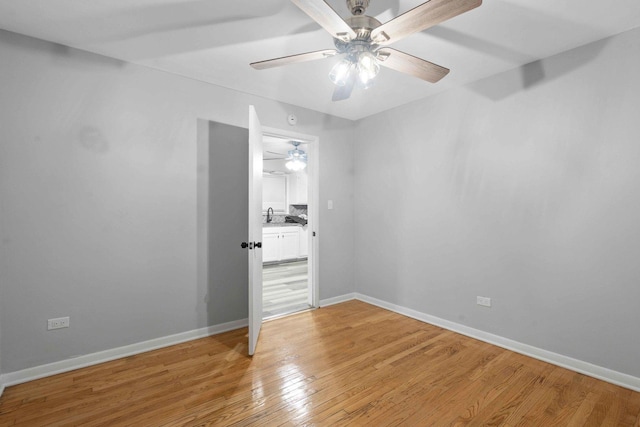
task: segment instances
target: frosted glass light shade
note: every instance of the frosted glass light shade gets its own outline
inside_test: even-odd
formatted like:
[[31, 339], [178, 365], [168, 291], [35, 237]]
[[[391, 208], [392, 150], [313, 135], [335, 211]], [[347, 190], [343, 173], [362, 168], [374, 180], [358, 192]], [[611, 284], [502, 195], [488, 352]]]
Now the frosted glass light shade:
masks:
[[357, 69], [358, 67], [358, 76], [362, 84], [366, 86], [372, 79], [376, 77], [380, 69], [380, 67], [375, 57], [372, 53], [368, 52], [364, 52], [359, 55], [358, 60]]
[[339, 86], [344, 86], [347, 81], [352, 68], [354, 64], [348, 59], [343, 59], [335, 65], [330, 72], [329, 77], [331, 81], [335, 84]]

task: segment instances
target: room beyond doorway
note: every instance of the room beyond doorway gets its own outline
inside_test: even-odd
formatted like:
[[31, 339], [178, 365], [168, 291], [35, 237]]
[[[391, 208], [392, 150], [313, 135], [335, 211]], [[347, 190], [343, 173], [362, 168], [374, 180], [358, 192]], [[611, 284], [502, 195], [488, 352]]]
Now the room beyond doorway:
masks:
[[[262, 241], [263, 263], [263, 319], [277, 317], [318, 306], [318, 296], [317, 283], [314, 279], [314, 252], [313, 225], [317, 217], [314, 213], [314, 198], [317, 194], [316, 182], [317, 138], [272, 130], [271, 134], [263, 131], [263, 236]], [[292, 152], [304, 159], [304, 167], [292, 168], [287, 166], [287, 161], [292, 157]]]

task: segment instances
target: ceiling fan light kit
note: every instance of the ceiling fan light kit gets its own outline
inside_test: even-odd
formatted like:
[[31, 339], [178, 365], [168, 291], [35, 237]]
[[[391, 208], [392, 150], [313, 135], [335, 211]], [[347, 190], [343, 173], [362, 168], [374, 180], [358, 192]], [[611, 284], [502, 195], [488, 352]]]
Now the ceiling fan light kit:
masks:
[[292, 141], [291, 143], [296, 147], [292, 150], [289, 150], [285, 165], [287, 169], [296, 172], [300, 171], [306, 168], [307, 164], [307, 155], [304, 151], [299, 149], [300, 142]]
[[251, 63], [252, 68], [262, 69], [326, 58], [337, 55], [343, 57], [332, 69], [328, 77], [336, 85], [332, 100], [337, 101], [348, 99], [355, 87], [366, 89], [370, 86], [382, 66], [434, 83], [440, 80], [450, 71], [446, 68], [386, 46], [403, 38], [426, 29], [482, 5], [482, 0], [429, 0], [383, 24], [373, 17], [364, 14], [371, 0], [346, 0], [347, 7], [352, 13], [351, 17], [343, 19], [323, 0], [290, 0], [331, 34], [334, 39], [335, 49], [331, 49], [294, 55]]

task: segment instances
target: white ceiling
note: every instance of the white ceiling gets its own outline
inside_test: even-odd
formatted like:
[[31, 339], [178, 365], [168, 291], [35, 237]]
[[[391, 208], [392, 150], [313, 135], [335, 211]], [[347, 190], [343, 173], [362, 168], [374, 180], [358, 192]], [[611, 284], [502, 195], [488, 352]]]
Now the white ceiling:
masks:
[[[333, 87], [327, 76], [335, 58], [258, 71], [248, 66], [249, 62], [333, 47], [332, 37], [288, 0], [0, 0], [0, 28], [163, 70], [260, 96], [355, 120], [540, 59], [640, 26], [640, 0], [485, 0], [482, 6], [427, 30], [399, 41], [393, 47], [451, 69], [451, 73], [436, 85], [383, 68], [377, 78], [375, 86], [367, 90], [355, 90], [350, 100], [331, 102]], [[384, 22], [420, 4], [423, 0], [372, 0], [367, 13]], [[349, 15], [344, 0], [326, 0], [343, 18]]]

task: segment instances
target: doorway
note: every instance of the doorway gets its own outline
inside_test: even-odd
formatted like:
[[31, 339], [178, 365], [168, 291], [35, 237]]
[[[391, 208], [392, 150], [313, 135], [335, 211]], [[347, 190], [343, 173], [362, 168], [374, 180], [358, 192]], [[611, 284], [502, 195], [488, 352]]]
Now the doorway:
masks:
[[[317, 138], [274, 129], [263, 129], [263, 308], [263, 318], [268, 319], [316, 307], [318, 303], [317, 281], [314, 272], [316, 256], [314, 233], [317, 222], [315, 198], [316, 194]], [[291, 157], [299, 160], [298, 167], [291, 167]]]
[[[249, 209], [248, 185], [249, 169], [247, 160], [249, 151], [248, 141], [250, 133], [247, 128], [198, 118], [197, 143], [197, 278], [199, 299], [196, 303], [203, 307], [198, 321], [204, 328], [214, 325], [226, 328], [245, 326], [252, 318], [250, 308], [255, 300], [260, 302], [259, 310], [253, 310], [258, 316], [253, 315], [253, 320], [262, 319], [262, 298], [254, 298], [249, 291], [251, 287], [248, 279], [249, 263], [246, 250], [240, 243], [248, 240], [253, 242], [261, 240], [259, 236], [251, 236], [248, 230], [250, 211], [260, 214], [261, 208]], [[305, 142], [309, 153], [308, 164], [308, 243], [309, 253], [307, 258], [309, 307], [319, 307], [318, 254], [318, 219], [318, 160], [319, 146], [317, 137], [262, 127], [259, 134], [265, 136], [276, 136]], [[262, 280], [260, 280], [258, 296], [262, 294]], [[250, 176], [263, 176], [254, 172]], [[263, 250], [258, 250], [261, 260]], [[256, 253], [253, 249], [249, 254]]]

